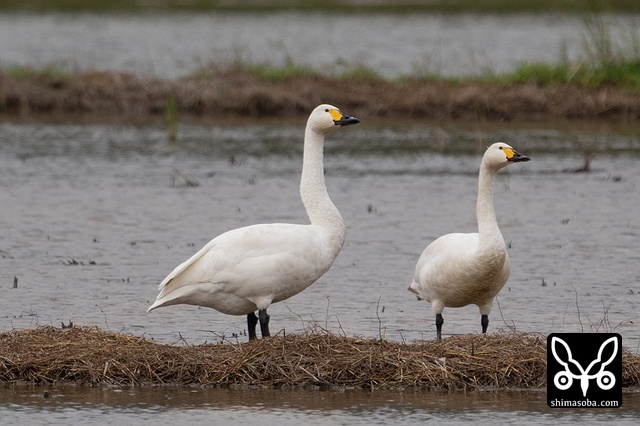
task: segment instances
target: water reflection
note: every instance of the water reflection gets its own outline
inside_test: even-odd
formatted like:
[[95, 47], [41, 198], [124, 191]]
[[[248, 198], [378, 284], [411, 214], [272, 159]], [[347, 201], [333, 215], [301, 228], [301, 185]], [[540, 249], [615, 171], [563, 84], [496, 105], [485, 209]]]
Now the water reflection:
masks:
[[615, 421], [620, 425], [634, 424], [640, 411], [640, 394], [624, 394], [623, 407], [613, 410], [552, 410], [547, 406], [545, 391], [517, 391], [458, 393], [430, 393], [402, 391], [287, 391], [255, 389], [168, 388], [138, 388], [124, 389], [67, 387], [48, 389], [48, 398], [43, 397], [44, 389], [0, 388], [0, 399], [5, 405], [0, 411], [5, 419], [12, 419], [16, 422], [32, 419], [56, 418], [63, 423], [92, 420], [104, 421], [104, 415], [109, 412], [109, 419], [118, 418], [138, 422], [152, 419], [157, 424], [163, 425], [177, 422], [206, 420], [211, 423], [226, 421], [235, 424], [247, 424], [259, 421], [264, 425], [287, 424], [303, 421], [313, 424], [409, 424], [429, 420], [445, 424], [480, 422], [525, 422], [564, 424], [582, 420], [595, 421]]
[[[195, 157], [206, 155], [212, 158], [238, 156], [262, 157], [271, 155], [286, 156], [298, 159], [302, 152], [301, 140], [305, 120], [284, 124], [277, 119], [257, 121], [234, 120], [210, 123], [180, 124], [177, 144], [169, 143], [166, 129], [152, 125], [116, 124], [73, 124], [0, 122], [0, 131], [3, 138], [3, 152], [24, 159], [35, 157], [98, 157], [111, 160], [139, 155]], [[376, 118], [376, 122], [365, 122], [361, 128], [346, 135], [332, 134], [327, 142], [326, 153], [359, 156], [371, 155], [377, 156], [429, 154], [451, 155], [456, 154], [473, 155], [482, 154], [488, 145], [496, 141], [508, 140], [534, 154], [580, 154], [586, 150], [605, 155], [640, 155], [640, 126], [633, 124], [583, 123], [558, 122], [535, 127], [521, 123], [448, 123], [387, 120]]]

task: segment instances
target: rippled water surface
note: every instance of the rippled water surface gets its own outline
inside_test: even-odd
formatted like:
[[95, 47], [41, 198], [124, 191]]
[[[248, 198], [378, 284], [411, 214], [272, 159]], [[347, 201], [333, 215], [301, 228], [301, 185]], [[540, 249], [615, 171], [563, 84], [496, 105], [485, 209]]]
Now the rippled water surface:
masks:
[[188, 421], [208, 424], [323, 425], [351, 424], [360, 425], [384, 424], [412, 425], [430, 422], [447, 425], [464, 424], [539, 424], [572, 425], [582, 421], [589, 424], [612, 422], [621, 425], [635, 425], [640, 414], [640, 399], [638, 394], [624, 394], [622, 408], [593, 410], [551, 410], [546, 406], [546, 392], [476, 392], [468, 394], [351, 391], [339, 392], [193, 389], [81, 389], [65, 388], [50, 391], [48, 398], [44, 398], [42, 390], [25, 389], [7, 390], [0, 388], [0, 397], [4, 403], [0, 408], [4, 425], [39, 424], [70, 424], [75, 422], [105, 424], [181, 424]]
[[[475, 203], [478, 168], [482, 151], [489, 141], [504, 140], [532, 157], [533, 162], [514, 164], [499, 174], [495, 199], [500, 226], [509, 245], [513, 272], [491, 315], [491, 329], [512, 327], [529, 332], [569, 331], [616, 328], [633, 348], [638, 346], [640, 227], [639, 218], [640, 143], [634, 133], [614, 133], [606, 129], [531, 129], [512, 127], [472, 129], [411, 124], [374, 127], [365, 123], [330, 133], [325, 152], [326, 178], [330, 194], [348, 223], [347, 243], [331, 270], [304, 293], [271, 308], [273, 330], [300, 331], [313, 321], [336, 332], [409, 341], [432, 337], [434, 329], [431, 310], [406, 292], [418, 256], [428, 243], [443, 233], [475, 230]], [[155, 297], [157, 284], [176, 266], [218, 234], [243, 225], [275, 221], [305, 223], [307, 219], [298, 194], [303, 124], [264, 123], [252, 124], [184, 125], [177, 144], [168, 143], [162, 127], [127, 125], [1, 124], [0, 178], [1, 275], [0, 326], [4, 330], [70, 322], [145, 335], [166, 343], [215, 341], [245, 331], [244, 319], [188, 306], [169, 307], [145, 315], [146, 308]], [[445, 333], [477, 332], [479, 327], [476, 308], [445, 310]], [[567, 173], [583, 165], [585, 152], [594, 151], [591, 173]], [[188, 188], [177, 171], [200, 185]]]
[[[347, 243], [331, 270], [304, 292], [270, 308], [272, 332], [298, 333], [314, 323], [335, 333], [410, 342], [435, 338], [434, 316], [428, 305], [406, 292], [417, 258], [427, 244], [442, 233], [475, 230], [475, 200], [479, 162], [484, 146], [501, 139], [534, 159], [502, 170], [497, 183], [495, 202], [501, 229], [510, 247], [512, 273], [491, 314], [490, 332], [513, 329], [535, 333], [614, 330], [622, 334], [625, 347], [638, 353], [640, 298], [640, 145], [637, 128], [567, 127], [540, 129], [512, 126], [467, 128], [452, 124], [441, 126], [418, 123], [367, 123], [365, 116], [361, 124], [330, 133], [325, 150], [327, 188], [348, 224]], [[168, 344], [200, 344], [224, 339], [245, 341], [245, 318], [224, 315], [209, 309], [180, 305], [145, 313], [165, 275], [217, 234], [248, 224], [277, 221], [303, 223], [307, 220], [298, 194], [303, 123], [256, 122], [181, 125], [177, 144], [168, 143], [164, 129], [150, 125], [0, 123], [0, 327], [2, 331], [73, 322], [146, 337]], [[450, 406], [452, 396], [408, 395], [355, 397], [351, 406], [327, 404], [324, 409], [300, 407], [289, 399], [314, 400], [343, 399], [330, 392], [299, 396], [294, 393], [277, 393], [275, 407], [267, 410], [266, 424], [332, 421], [362, 423], [358, 408], [370, 414], [366, 421], [411, 423], [425, 416], [447, 422], [496, 415], [513, 420], [520, 409], [504, 415], [502, 403], [527, 403], [525, 418], [536, 418], [546, 407], [543, 395], [499, 396], [488, 394], [460, 397], [460, 404], [472, 404], [472, 415], [461, 409], [451, 415], [439, 405]], [[182, 409], [164, 405], [174, 397], [143, 396], [133, 405], [112, 407], [110, 400], [131, 391], [103, 390], [84, 412], [83, 393], [65, 392], [41, 402], [39, 391], [1, 389], [4, 413], [67, 419], [111, 413], [115, 422], [130, 417], [138, 421], [209, 418], [225, 392], [185, 391], [194, 402]], [[445, 309], [445, 335], [480, 332], [478, 308]], [[247, 423], [263, 408], [262, 395], [236, 392], [238, 405], [214, 414]], [[570, 172], [584, 164], [585, 152], [593, 153], [591, 173]], [[179, 173], [199, 184], [188, 188]]]
[[[362, 64], [387, 77], [419, 73], [437, 73], [447, 75], [468, 75], [489, 71], [506, 72], [523, 62], [557, 62], [564, 58], [574, 59], [582, 53], [586, 28], [581, 16], [562, 14], [501, 15], [481, 14], [341, 14], [279, 12], [275, 13], [224, 13], [196, 14], [182, 13], [139, 15], [101, 14], [0, 14], [0, 66], [32, 66], [40, 68], [52, 65], [73, 70], [96, 68], [173, 78], [194, 72], [197, 67], [208, 63], [226, 64], [237, 59], [249, 63], [266, 63], [277, 66], [291, 63], [309, 66], [319, 70], [340, 71]], [[639, 15], [606, 15], [603, 19], [613, 36], [627, 46], [637, 35]]]

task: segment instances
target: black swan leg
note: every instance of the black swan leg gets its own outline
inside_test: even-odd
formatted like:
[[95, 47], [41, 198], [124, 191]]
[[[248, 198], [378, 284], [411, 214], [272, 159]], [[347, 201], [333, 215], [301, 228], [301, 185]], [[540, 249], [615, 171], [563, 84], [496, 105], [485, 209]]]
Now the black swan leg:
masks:
[[252, 313], [247, 314], [247, 320], [248, 328], [249, 340], [253, 340], [257, 338], [256, 333], [256, 326], [258, 322], [258, 317], [254, 314], [256, 313], [250, 312]]
[[437, 336], [437, 340], [441, 340], [442, 330], [442, 326], [444, 322], [444, 320], [442, 314], [436, 314], [436, 319], [435, 324], [436, 322]]
[[270, 317], [267, 313], [267, 309], [263, 309], [258, 311], [260, 326], [262, 337], [266, 337], [270, 336], [269, 327], [269, 323]]
[[482, 331], [483, 334], [486, 334], [487, 329], [489, 322], [488, 315], [481, 315], [481, 319]]

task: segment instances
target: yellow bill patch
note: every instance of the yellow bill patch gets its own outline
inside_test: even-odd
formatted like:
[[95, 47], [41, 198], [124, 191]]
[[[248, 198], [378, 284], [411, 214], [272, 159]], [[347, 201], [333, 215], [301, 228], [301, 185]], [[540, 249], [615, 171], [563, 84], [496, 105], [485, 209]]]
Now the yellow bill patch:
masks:
[[508, 160], [512, 159], [515, 155], [515, 151], [511, 148], [504, 147], [503, 150], [504, 151], [506, 156]]
[[334, 121], [338, 121], [342, 119], [343, 116], [342, 115], [339, 110], [333, 109], [329, 109], [328, 111], [331, 115]]

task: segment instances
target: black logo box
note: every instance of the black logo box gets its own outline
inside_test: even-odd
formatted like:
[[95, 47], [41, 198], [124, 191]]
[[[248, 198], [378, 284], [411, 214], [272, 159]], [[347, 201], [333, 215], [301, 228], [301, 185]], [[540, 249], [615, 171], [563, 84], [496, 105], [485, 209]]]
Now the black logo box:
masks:
[[547, 339], [547, 398], [549, 406], [553, 408], [570, 407], [620, 407], [622, 402], [622, 340], [620, 335], [616, 333], [551, 333]]

